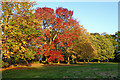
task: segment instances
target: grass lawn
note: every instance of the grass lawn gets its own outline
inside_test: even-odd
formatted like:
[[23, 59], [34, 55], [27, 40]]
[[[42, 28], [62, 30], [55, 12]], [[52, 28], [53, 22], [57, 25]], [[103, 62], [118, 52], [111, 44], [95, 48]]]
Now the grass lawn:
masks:
[[2, 71], [2, 78], [113, 78], [118, 76], [118, 63], [91, 63], [87, 64], [79, 64], [75, 65], [77, 64], [74, 65], [74, 64], [71, 66], [45, 66], [35, 67], [37, 68], [33, 67], [23, 68], [18, 69], [14, 69], [6, 70]]

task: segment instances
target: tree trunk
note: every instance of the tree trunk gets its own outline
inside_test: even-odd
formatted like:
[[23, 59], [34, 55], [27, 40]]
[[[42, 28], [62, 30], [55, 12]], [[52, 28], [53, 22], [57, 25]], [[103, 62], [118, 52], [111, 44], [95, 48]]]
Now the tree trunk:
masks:
[[98, 62], [99, 63], [100, 63], [99, 59]]
[[72, 61], [74, 63], [75, 63], [73, 58]]
[[24, 61], [26, 62], [27, 65], [28, 63], [28, 62], [24, 57]]
[[46, 58], [45, 62], [47, 62], [47, 59], [49, 58]]
[[107, 58], [107, 63], [109, 61]]
[[86, 62], [84, 59], [84, 64]]
[[76, 65], [77, 62], [76, 58], [74, 62], [75, 62]]
[[75, 58], [75, 63], [78, 63], [76, 59]]
[[70, 61], [68, 56], [68, 60], [67, 64], [70, 64]]
[[59, 60], [58, 63], [59, 64], [60, 64]]
[[88, 62], [89, 64], [89, 59]]

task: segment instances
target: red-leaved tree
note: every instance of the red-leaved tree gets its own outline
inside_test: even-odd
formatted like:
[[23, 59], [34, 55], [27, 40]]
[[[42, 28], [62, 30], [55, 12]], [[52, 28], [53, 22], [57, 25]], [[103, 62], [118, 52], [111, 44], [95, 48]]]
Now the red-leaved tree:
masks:
[[73, 11], [69, 10], [65, 8], [60, 7], [56, 9], [56, 11], [53, 10], [53, 9], [45, 7], [41, 8], [38, 8], [36, 9], [34, 14], [35, 14], [37, 20], [38, 18], [38, 21], [42, 21], [42, 26], [41, 30], [42, 30], [44, 34], [42, 40], [43, 38], [44, 43], [41, 43], [42, 46], [37, 50], [40, 54], [46, 56], [47, 60], [45, 61], [49, 61], [48, 62], [52, 60], [53, 61], [55, 61], [56, 58], [58, 62], [63, 61], [64, 61], [64, 59], [62, 53], [64, 51], [60, 51], [60, 49], [64, 48], [65, 51], [64, 54], [66, 57], [67, 55], [68, 59], [71, 54], [68, 51], [67, 53], [67, 48], [68, 48], [74, 44], [74, 40], [78, 39], [78, 35], [80, 34], [81, 30], [79, 23], [74, 19], [73, 20], [72, 14], [73, 16]]

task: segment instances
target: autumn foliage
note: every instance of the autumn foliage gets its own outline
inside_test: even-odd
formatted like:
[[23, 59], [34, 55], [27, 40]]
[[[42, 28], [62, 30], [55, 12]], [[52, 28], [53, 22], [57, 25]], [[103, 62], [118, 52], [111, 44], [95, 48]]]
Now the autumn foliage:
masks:
[[24, 63], [28, 64], [33, 61], [37, 61], [41, 58], [45, 58], [46, 60], [44, 61], [49, 62], [60, 62], [64, 61], [70, 63], [70, 58], [72, 58], [73, 63], [79, 59], [85, 59], [89, 60], [93, 59], [97, 56], [97, 50], [96, 46], [93, 45], [89, 38], [89, 34], [83, 26], [79, 24], [77, 20], [73, 18], [73, 11], [69, 10], [66, 8], [59, 7], [55, 10], [51, 8], [46, 7], [40, 8], [42, 7], [39, 7], [35, 10], [31, 8], [35, 4], [32, 2], [2, 2], [2, 26], [1, 24], [3, 34], [2, 35], [2, 50], [3, 54], [2, 58], [3, 62], [6, 62], [10, 64], [21, 64], [23, 60]]
[[[45, 7], [41, 8], [38, 8], [36, 9], [34, 15], [35, 13], [36, 19], [37, 19], [43, 23], [42, 28], [41, 28], [44, 34], [43, 37], [44, 42], [43, 46], [41, 50], [44, 49], [43, 55], [44, 54], [47, 58], [47, 56], [51, 56], [48, 59], [48, 61], [57, 59], [57, 61], [63, 61], [64, 59], [61, 51], [57, 49], [59, 48], [57, 47], [63, 47], [67, 48], [74, 44], [73, 41], [73, 40], [77, 39], [79, 33], [80, 35], [81, 29], [78, 27], [80, 26], [78, 22], [77, 21], [73, 19], [72, 14], [73, 16], [73, 11], [71, 11], [65, 8], [60, 7], [56, 9], [56, 11], [53, 10], [53, 9]], [[54, 57], [52, 56], [57, 55]]]

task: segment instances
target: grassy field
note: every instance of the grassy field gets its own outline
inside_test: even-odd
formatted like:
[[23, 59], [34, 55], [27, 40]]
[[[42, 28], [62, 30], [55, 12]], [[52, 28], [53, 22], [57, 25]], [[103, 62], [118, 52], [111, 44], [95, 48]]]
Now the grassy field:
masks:
[[74, 64], [70, 66], [45, 66], [35, 67], [37, 68], [33, 67], [24, 68], [16, 69], [6, 70], [2, 71], [2, 78], [114, 78], [118, 76], [118, 63], [90, 63], [88, 64], [80, 64], [74, 65]]

